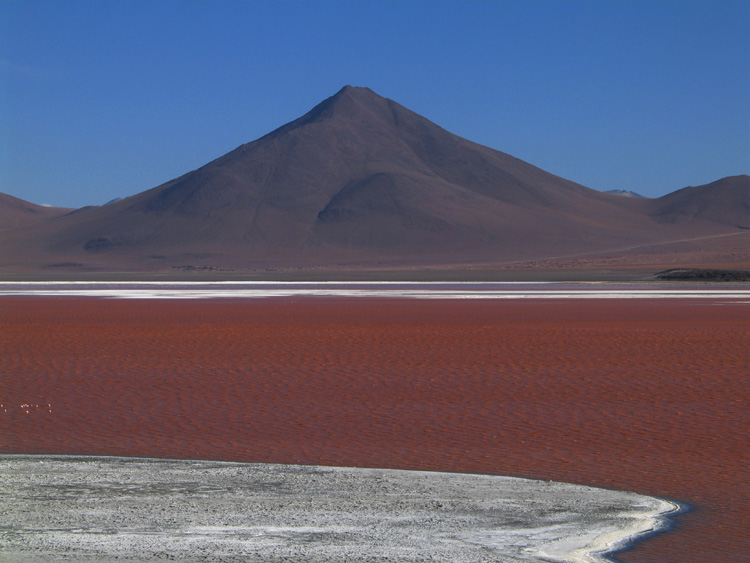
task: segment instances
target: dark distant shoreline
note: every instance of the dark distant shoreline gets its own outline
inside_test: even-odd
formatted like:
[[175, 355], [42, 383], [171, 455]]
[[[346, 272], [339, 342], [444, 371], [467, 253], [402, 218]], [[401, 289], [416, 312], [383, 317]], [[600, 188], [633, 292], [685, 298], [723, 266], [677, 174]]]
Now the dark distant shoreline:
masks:
[[663, 281], [734, 282], [750, 282], [750, 270], [690, 269], [673, 269], [656, 272], [652, 269], [639, 268], [627, 269], [576, 269], [572, 268], [520, 269], [387, 269], [380, 270], [364, 269], [291, 269], [265, 270], [207, 271], [179, 271], [143, 272], [125, 271], [121, 272], [91, 271], [44, 271], [0, 273], [0, 281], [15, 282], [38, 281], [102, 281], [119, 282], [142, 281], [186, 281], [205, 282], [228, 281], [308, 281], [312, 282], [325, 281], [346, 281], [464, 282], [638, 282], [647, 283]]
[[750, 270], [709, 269], [671, 269], [656, 273], [655, 278], [659, 280], [670, 281], [726, 282], [745, 282], [750, 281]]

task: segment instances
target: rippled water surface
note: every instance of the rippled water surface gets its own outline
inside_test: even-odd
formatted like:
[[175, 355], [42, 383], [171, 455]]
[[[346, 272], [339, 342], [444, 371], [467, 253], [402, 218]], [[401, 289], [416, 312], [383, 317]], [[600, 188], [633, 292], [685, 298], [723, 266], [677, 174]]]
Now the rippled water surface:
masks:
[[747, 533], [750, 504], [746, 477], [750, 358], [746, 344], [750, 319], [744, 297], [717, 295], [663, 299], [450, 299], [438, 300], [294, 296], [266, 299], [95, 299], [65, 290], [45, 297], [10, 295], [5, 285], [0, 300], [0, 319], [4, 351], [0, 359], [0, 453], [97, 454], [420, 469], [514, 475], [630, 490], [689, 503], [695, 510], [680, 518], [677, 529], [645, 541], [619, 559], [638, 563], [740, 561], [750, 550]]

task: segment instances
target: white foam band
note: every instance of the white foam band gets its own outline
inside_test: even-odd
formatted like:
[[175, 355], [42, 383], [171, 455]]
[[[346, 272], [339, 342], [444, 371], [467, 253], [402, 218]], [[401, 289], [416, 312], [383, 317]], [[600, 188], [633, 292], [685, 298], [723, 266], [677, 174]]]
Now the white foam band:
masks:
[[750, 288], [738, 287], [720, 288], [712, 287], [680, 288], [654, 286], [634, 287], [623, 284], [576, 283], [458, 282], [199, 282], [0, 282], [0, 296], [66, 296], [123, 299], [189, 299], [242, 298], [345, 297], [378, 298], [449, 299], [700, 299], [710, 298], [750, 303]]

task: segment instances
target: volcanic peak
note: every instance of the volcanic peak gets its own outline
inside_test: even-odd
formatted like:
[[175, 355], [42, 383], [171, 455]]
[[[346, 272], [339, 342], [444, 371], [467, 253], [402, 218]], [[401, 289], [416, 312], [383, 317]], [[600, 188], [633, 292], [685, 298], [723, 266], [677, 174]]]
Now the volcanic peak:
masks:
[[281, 135], [313, 123], [317, 123], [329, 119], [334, 119], [339, 122], [346, 121], [361, 121], [367, 118], [371, 119], [375, 118], [379, 120], [394, 121], [388, 118], [388, 106], [396, 103], [380, 96], [370, 89], [365, 87], [357, 87], [346, 85], [336, 93], [322, 101], [305, 114], [298, 118], [272, 131], [254, 142], [276, 138]]
[[[161, 256], [173, 262], [200, 255], [214, 265], [253, 268], [259, 265], [406, 264], [491, 263], [574, 255], [727, 233], [746, 226], [747, 177], [727, 180], [710, 186], [687, 189], [672, 197], [647, 200], [606, 195], [549, 173], [509, 155], [458, 137], [410, 110], [363, 87], [346, 86], [297, 119], [198, 168], [164, 184], [106, 206], [83, 209], [26, 231], [8, 231], [3, 251], [23, 262], [32, 251], [58, 264], [61, 260], [118, 269], [128, 260], [138, 269], [144, 257]], [[704, 199], [714, 201], [710, 209], [697, 203]]]

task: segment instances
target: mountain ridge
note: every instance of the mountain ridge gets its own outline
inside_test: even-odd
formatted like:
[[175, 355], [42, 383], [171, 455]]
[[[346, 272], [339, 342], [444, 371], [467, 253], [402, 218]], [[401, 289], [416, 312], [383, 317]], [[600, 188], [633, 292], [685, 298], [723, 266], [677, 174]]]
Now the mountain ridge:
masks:
[[[302, 116], [187, 173], [158, 186], [104, 206], [82, 208], [50, 222], [9, 231], [16, 234], [0, 238], [0, 251], [22, 266], [22, 254], [41, 262], [61, 259], [93, 267], [160, 268], [191, 256], [241, 268], [254, 268], [269, 264], [287, 267], [340, 264], [377, 265], [385, 262], [407, 265], [460, 263], [466, 261], [486, 263], [541, 258], [681, 240], [689, 231], [710, 236], [740, 228], [741, 212], [726, 212], [748, 177], [728, 189], [720, 182], [707, 190], [693, 190], [670, 199], [640, 200], [605, 194], [556, 176], [512, 156], [458, 137], [405, 107], [366, 88], [346, 86]], [[693, 209], [695, 197], [704, 202], [712, 189], [723, 194], [710, 213]]]
[[73, 208], [61, 208], [35, 204], [14, 196], [0, 192], [0, 230], [11, 229], [35, 224], [73, 211]]

